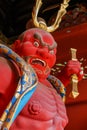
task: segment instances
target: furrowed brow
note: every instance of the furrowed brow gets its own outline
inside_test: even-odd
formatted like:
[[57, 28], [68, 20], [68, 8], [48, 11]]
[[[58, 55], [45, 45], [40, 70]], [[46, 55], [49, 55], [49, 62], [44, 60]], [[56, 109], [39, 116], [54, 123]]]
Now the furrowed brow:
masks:
[[42, 40], [40, 35], [37, 33], [35, 33], [34, 36], [35, 39], [39, 40], [41, 45], [44, 46], [45, 46], [45, 44]]
[[41, 36], [37, 33], [35, 33], [34, 36], [35, 39], [39, 40], [41, 45], [43, 46], [47, 46], [49, 50], [52, 50], [57, 47], [57, 43], [55, 42], [51, 45], [49, 45], [46, 43], [42, 41]]

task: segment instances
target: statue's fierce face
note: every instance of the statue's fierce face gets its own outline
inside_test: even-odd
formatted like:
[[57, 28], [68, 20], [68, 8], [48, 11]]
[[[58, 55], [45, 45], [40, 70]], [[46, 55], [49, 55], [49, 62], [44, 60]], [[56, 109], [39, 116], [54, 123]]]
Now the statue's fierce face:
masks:
[[40, 79], [42, 78], [46, 78], [50, 72], [50, 71], [52, 67], [55, 63], [56, 59], [56, 49], [57, 45], [51, 34], [50, 34], [47, 32], [40, 29], [32, 29], [28, 30], [22, 34], [19, 38], [21, 40], [17, 41], [16, 42], [18, 43], [14, 43], [14, 48], [15, 48], [14, 50], [21, 56], [30, 64], [32, 65], [32, 66], [35, 70], [37, 74]]

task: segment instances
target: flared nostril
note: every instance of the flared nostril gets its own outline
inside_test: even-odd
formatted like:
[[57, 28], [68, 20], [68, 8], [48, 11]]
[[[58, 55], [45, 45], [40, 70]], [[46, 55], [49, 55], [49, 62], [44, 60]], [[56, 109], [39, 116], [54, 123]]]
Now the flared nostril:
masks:
[[39, 50], [37, 50], [37, 55], [38, 55], [43, 58], [48, 59], [49, 57], [48, 51], [43, 49]]

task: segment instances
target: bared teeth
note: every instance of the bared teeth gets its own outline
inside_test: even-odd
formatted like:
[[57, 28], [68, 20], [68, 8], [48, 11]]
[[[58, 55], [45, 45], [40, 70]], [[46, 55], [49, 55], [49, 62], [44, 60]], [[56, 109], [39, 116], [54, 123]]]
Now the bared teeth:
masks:
[[40, 64], [42, 66], [46, 66], [46, 64], [43, 60], [36, 58], [34, 59], [32, 59], [32, 64]]

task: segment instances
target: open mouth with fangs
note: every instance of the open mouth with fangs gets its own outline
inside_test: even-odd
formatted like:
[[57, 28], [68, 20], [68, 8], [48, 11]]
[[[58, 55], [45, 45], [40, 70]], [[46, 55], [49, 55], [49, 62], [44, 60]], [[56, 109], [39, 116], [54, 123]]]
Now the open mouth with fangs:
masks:
[[37, 65], [44, 67], [46, 66], [46, 62], [38, 58], [32, 58], [31, 60], [31, 64], [34, 65], [39, 66]]

